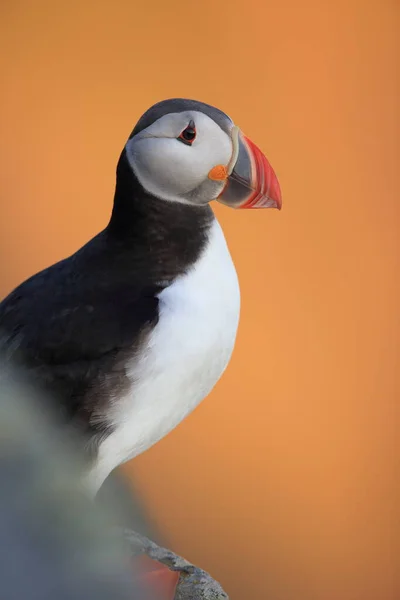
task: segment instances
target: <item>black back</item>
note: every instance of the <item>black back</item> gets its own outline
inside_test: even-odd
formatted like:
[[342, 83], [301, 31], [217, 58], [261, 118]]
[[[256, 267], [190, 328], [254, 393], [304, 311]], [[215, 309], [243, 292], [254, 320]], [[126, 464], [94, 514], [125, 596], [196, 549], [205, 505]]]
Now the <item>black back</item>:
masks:
[[29, 381], [51, 393], [63, 419], [73, 422], [93, 440], [97, 441], [111, 429], [106, 417], [109, 399], [123, 394], [131, 384], [126, 375], [126, 364], [140, 352], [159, 317], [157, 295], [194, 264], [206, 245], [213, 214], [208, 206], [197, 207], [163, 201], [152, 196], [143, 189], [134, 175], [123, 150], [117, 168], [117, 180], [112, 216], [107, 227], [73, 255], [36, 274], [17, 287], [0, 305], [0, 323], [1, 347], [12, 362], [24, 367]]

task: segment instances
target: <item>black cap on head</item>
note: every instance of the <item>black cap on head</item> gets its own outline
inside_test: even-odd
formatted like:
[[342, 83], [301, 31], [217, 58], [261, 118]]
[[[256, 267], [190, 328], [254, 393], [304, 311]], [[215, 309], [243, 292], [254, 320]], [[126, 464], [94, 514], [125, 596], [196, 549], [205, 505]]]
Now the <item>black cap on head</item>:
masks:
[[212, 106], [202, 102], [193, 100], [178, 98], [173, 98], [156, 103], [145, 112], [139, 120], [132, 132], [129, 138], [130, 139], [144, 129], [166, 114], [190, 111], [198, 111], [204, 113], [216, 122], [220, 126], [222, 130], [229, 134], [232, 123], [231, 119], [222, 111]]

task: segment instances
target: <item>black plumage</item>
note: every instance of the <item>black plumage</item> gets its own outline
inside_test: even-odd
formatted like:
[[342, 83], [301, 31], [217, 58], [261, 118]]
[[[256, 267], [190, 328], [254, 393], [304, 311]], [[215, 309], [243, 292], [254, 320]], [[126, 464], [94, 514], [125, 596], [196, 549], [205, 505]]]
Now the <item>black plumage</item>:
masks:
[[31, 277], [14, 290], [0, 305], [1, 346], [13, 363], [23, 367], [29, 380], [51, 394], [61, 418], [73, 423], [86, 434], [93, 448], [110, 431], [105, 412], [110, 398], [121, 395], [130, 383], [126, 376], [126, 365], [146, 342], [148, 334], [158, 321], [158, 293], [195, 262], [207, 241], [207, 232], [214, 215], [208, 206], [198, 207], [166, 202], [148, 194], [135, 177], [123, 151], [118, 164], [113, 212], [108, 226], [74, 254]]
[[[145, 347], [149, 334], [159, 320], [159, 293], [194, 264], [207, 243], [209, 229], [214, 218], [210, 206], [166, 201], [153, 196], [142, 187], [133, 171], [124, 148], [118, 163], [113, 210], [107, 227], [71, 256], [47, 268], [28, 279], [9, 294], [0, 305], [0, 352], [14, 364], [21, 366], [30, 383], [49, 393], [60, 419], [70, 422], [85, 433], [91, 449], [95, 449], [112, 428], [107, 418], [107, 408], [112, 399], [119, 397], [133, 385], [127, 376], [126, 365]], [[215, 121], [227, 133], [232, 122], [222, 111], [201, 102], [182, 99], [172, 99], [153, 105], [140, 119], [130, 135], [129, 140], [165, 114], [199, 110]]]

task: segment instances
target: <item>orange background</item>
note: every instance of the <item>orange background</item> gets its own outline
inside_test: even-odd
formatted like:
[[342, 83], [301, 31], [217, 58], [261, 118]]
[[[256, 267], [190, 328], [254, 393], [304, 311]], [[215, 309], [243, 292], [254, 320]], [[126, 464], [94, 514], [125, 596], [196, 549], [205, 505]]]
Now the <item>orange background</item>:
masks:
[[213, 573], [235, 600], [391, 600], [400, 597], [399, 577], [395, 581], [395, 544], [398, 540], [398, 450], [395, 438], [400, 382], [399, 359], [399, 203], [397, 170], [399, 163], [399, 42], [399, 4], [394, 0], [317, 2], [309, 0], [189, 2], [23, 1], [1, 2], [0, 55], [2, 77], [0, 173], [2, 191], [0, 237], [3, 294], [32, 273], [74, 251], [107, 223], [111, 207], [116, 159], [140, 113], [156, 101], [173, 96], [195, 97], [224, 109], [263, 148], [279, 176], [284, 201], [283, 211], [239, 212], [216, 206], [240, 276], [243, 300], [240, 330], [231, 365], [209, 398], [170, 435], [123, 470], [139, 484], [150, 511], [172, 548]]

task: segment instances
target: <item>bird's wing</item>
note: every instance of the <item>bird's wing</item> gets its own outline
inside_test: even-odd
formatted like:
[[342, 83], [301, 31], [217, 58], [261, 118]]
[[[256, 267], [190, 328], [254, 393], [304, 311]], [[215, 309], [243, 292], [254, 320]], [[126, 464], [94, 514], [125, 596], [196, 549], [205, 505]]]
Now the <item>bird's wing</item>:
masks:
[[55, 397], [67, 420], [83, 410], [89, 415], [107, 405], [110, 399], [123, 393], [130, 384], [125, 367], [128, 361], [135, 360], [141, 345], [146, 344], [147, 336], [159, 319], [157, 292], [161, 290], [141, 276], [135, 276], [136, 271], [132, 269], [132, 277], [123, 276], [105, 260], [85, 255], [74, 255], [31, 277], [14, 290], [0, 305], [0, 352], [7, 354], [16, 365], [27, 367], [33, 383], [41, 385]]
[[102, 358], [108, 354], [126, 347], [134, 347], [143, 330], [148, 326], [154, 325], [158, 318], [158, 300], [155, 289], [140, 289], [136, 284], [116, 283], [109, 285], [91, 279], [85, 283], [80, 276], [76, 282], [69, 269], [64, 269], [61, 263], [34, 276], [15, 289], [0, 305], [0, 329], [7, 344], [25, 353], [28, 359], [50, 365], [67, 364], [85, 360], [90, 361]]
[[134, 242], [127, 246], [110, 237], [105, 229], [69, 258], [60, 261], [32, 276], [15, 289], [0, 305], [0, 329], [3, 340], [13, 348], [19, 348], [30, 361], [52, 365], [72, 364], [77, 362], [97, 360], [121, 349], [135, 346], [145, 330], [158, 322], [158, 293], [162, 290], [146, 270], [145, 256], [136, 247]]

